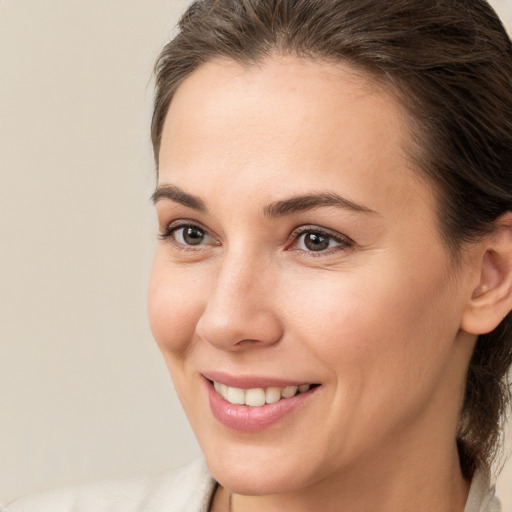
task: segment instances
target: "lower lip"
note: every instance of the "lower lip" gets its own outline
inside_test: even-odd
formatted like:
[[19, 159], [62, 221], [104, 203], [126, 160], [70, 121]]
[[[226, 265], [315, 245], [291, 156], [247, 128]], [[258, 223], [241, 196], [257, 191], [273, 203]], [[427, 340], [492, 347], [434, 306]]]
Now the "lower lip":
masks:
[[205, 379], [208, 395], [210, 407], [215, 418], [222, 424], [231, 429], [243, 432], [257, 432], [268, 428], [282, 420], [289, 414], [302, 407], [319, 387], [315, 387], [306, 392], [298, 394], [293, 397], [280, 400], [274, 403], [256, 407], [244, 405], [235, 405], [223, 399], [215, 390], [211, 382]]

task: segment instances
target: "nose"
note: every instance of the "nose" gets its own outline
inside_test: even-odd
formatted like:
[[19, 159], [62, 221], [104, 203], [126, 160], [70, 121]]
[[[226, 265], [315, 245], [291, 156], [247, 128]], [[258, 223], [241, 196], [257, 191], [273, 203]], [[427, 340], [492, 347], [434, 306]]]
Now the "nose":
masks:
[[236, 351], [269, 346], [278, 342], [282, 336], [282, 329], [276, 302], [276, 291], [275, 280], [265, 262], [256, 262], [242, 256], [226, 258], [219, 264], [219, 268], [207, 295], [206, 304], [196, 326], [196, 334], [214, 347], [224, 350]]

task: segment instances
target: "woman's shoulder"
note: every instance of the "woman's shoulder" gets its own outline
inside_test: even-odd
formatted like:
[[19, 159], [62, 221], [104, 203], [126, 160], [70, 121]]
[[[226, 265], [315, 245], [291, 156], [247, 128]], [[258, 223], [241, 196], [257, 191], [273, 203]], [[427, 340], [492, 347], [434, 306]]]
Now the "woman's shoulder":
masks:
[[490, 483], [489, 470], [480, 470], [475, 475], [472, 481], [466, 506], [464, 512], [502, 512], [502, 508], [498, 499], [495, 495], [495, 488]]
[[48, 491], [23, 498], [12, 503], [6, 508], [5, 512], [138, 512], [159, 512], [163, 510], [194, 512], [206, 512], [215, 484], [203, 460], [199, 459], [188, 465], [175, 471], [157, 476], [122, 480], [114, 480], [90, 484], [65, 487], [54, 491]]

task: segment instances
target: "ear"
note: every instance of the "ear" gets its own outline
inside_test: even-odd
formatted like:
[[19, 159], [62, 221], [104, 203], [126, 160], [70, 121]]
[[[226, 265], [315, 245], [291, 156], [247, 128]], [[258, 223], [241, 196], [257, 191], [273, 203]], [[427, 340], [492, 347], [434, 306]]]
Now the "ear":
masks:
[[478, 243], [479, 249], [476, 264], [479, 270], [475, 279], [470, 298], [463, 313], [461, 327], [465, 331], [477, 335], [489, 333], [497, 327], [512, 308], [512, 212], [508, 212], [496, 221], [496, 230]]

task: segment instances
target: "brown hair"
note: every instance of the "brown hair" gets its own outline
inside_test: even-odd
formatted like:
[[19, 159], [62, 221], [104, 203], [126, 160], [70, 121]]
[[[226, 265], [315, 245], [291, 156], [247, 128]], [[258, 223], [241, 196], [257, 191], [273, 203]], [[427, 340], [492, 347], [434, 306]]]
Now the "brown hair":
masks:
[[[163, 123], [173, 95], [183, 80], [202, 64], [217, 58], [227, 58], [242, 63], [252, 63], [272, 54], [291, 54], [308, 58], [348, 62], [364, 70], [397, 94], [411, 115], [414, 144], [411, 155], [425, 176], [434, 183], [439, 193], [438, 216], [440, 230], [452, 254], [460, 257], [460, 245], [491, 231], [497, 218], [512, 207], [512, 44], [494, 11], [485, 0], [197, 0], [191, 4], [180, 21], [178, 35], [165, 46], [156, 64], [156, 92], [152, 125], [152, 139], [157, 167]], [[501, 437], [500, 423], [511, 399], [507, 377], [512, 355], [512, 322], [509, 314], [493, 332], [479, 337], [468, 371], [457, 441], [463, 474], [470, 479], [478, 467], [490, 465], [495, 458]]]

